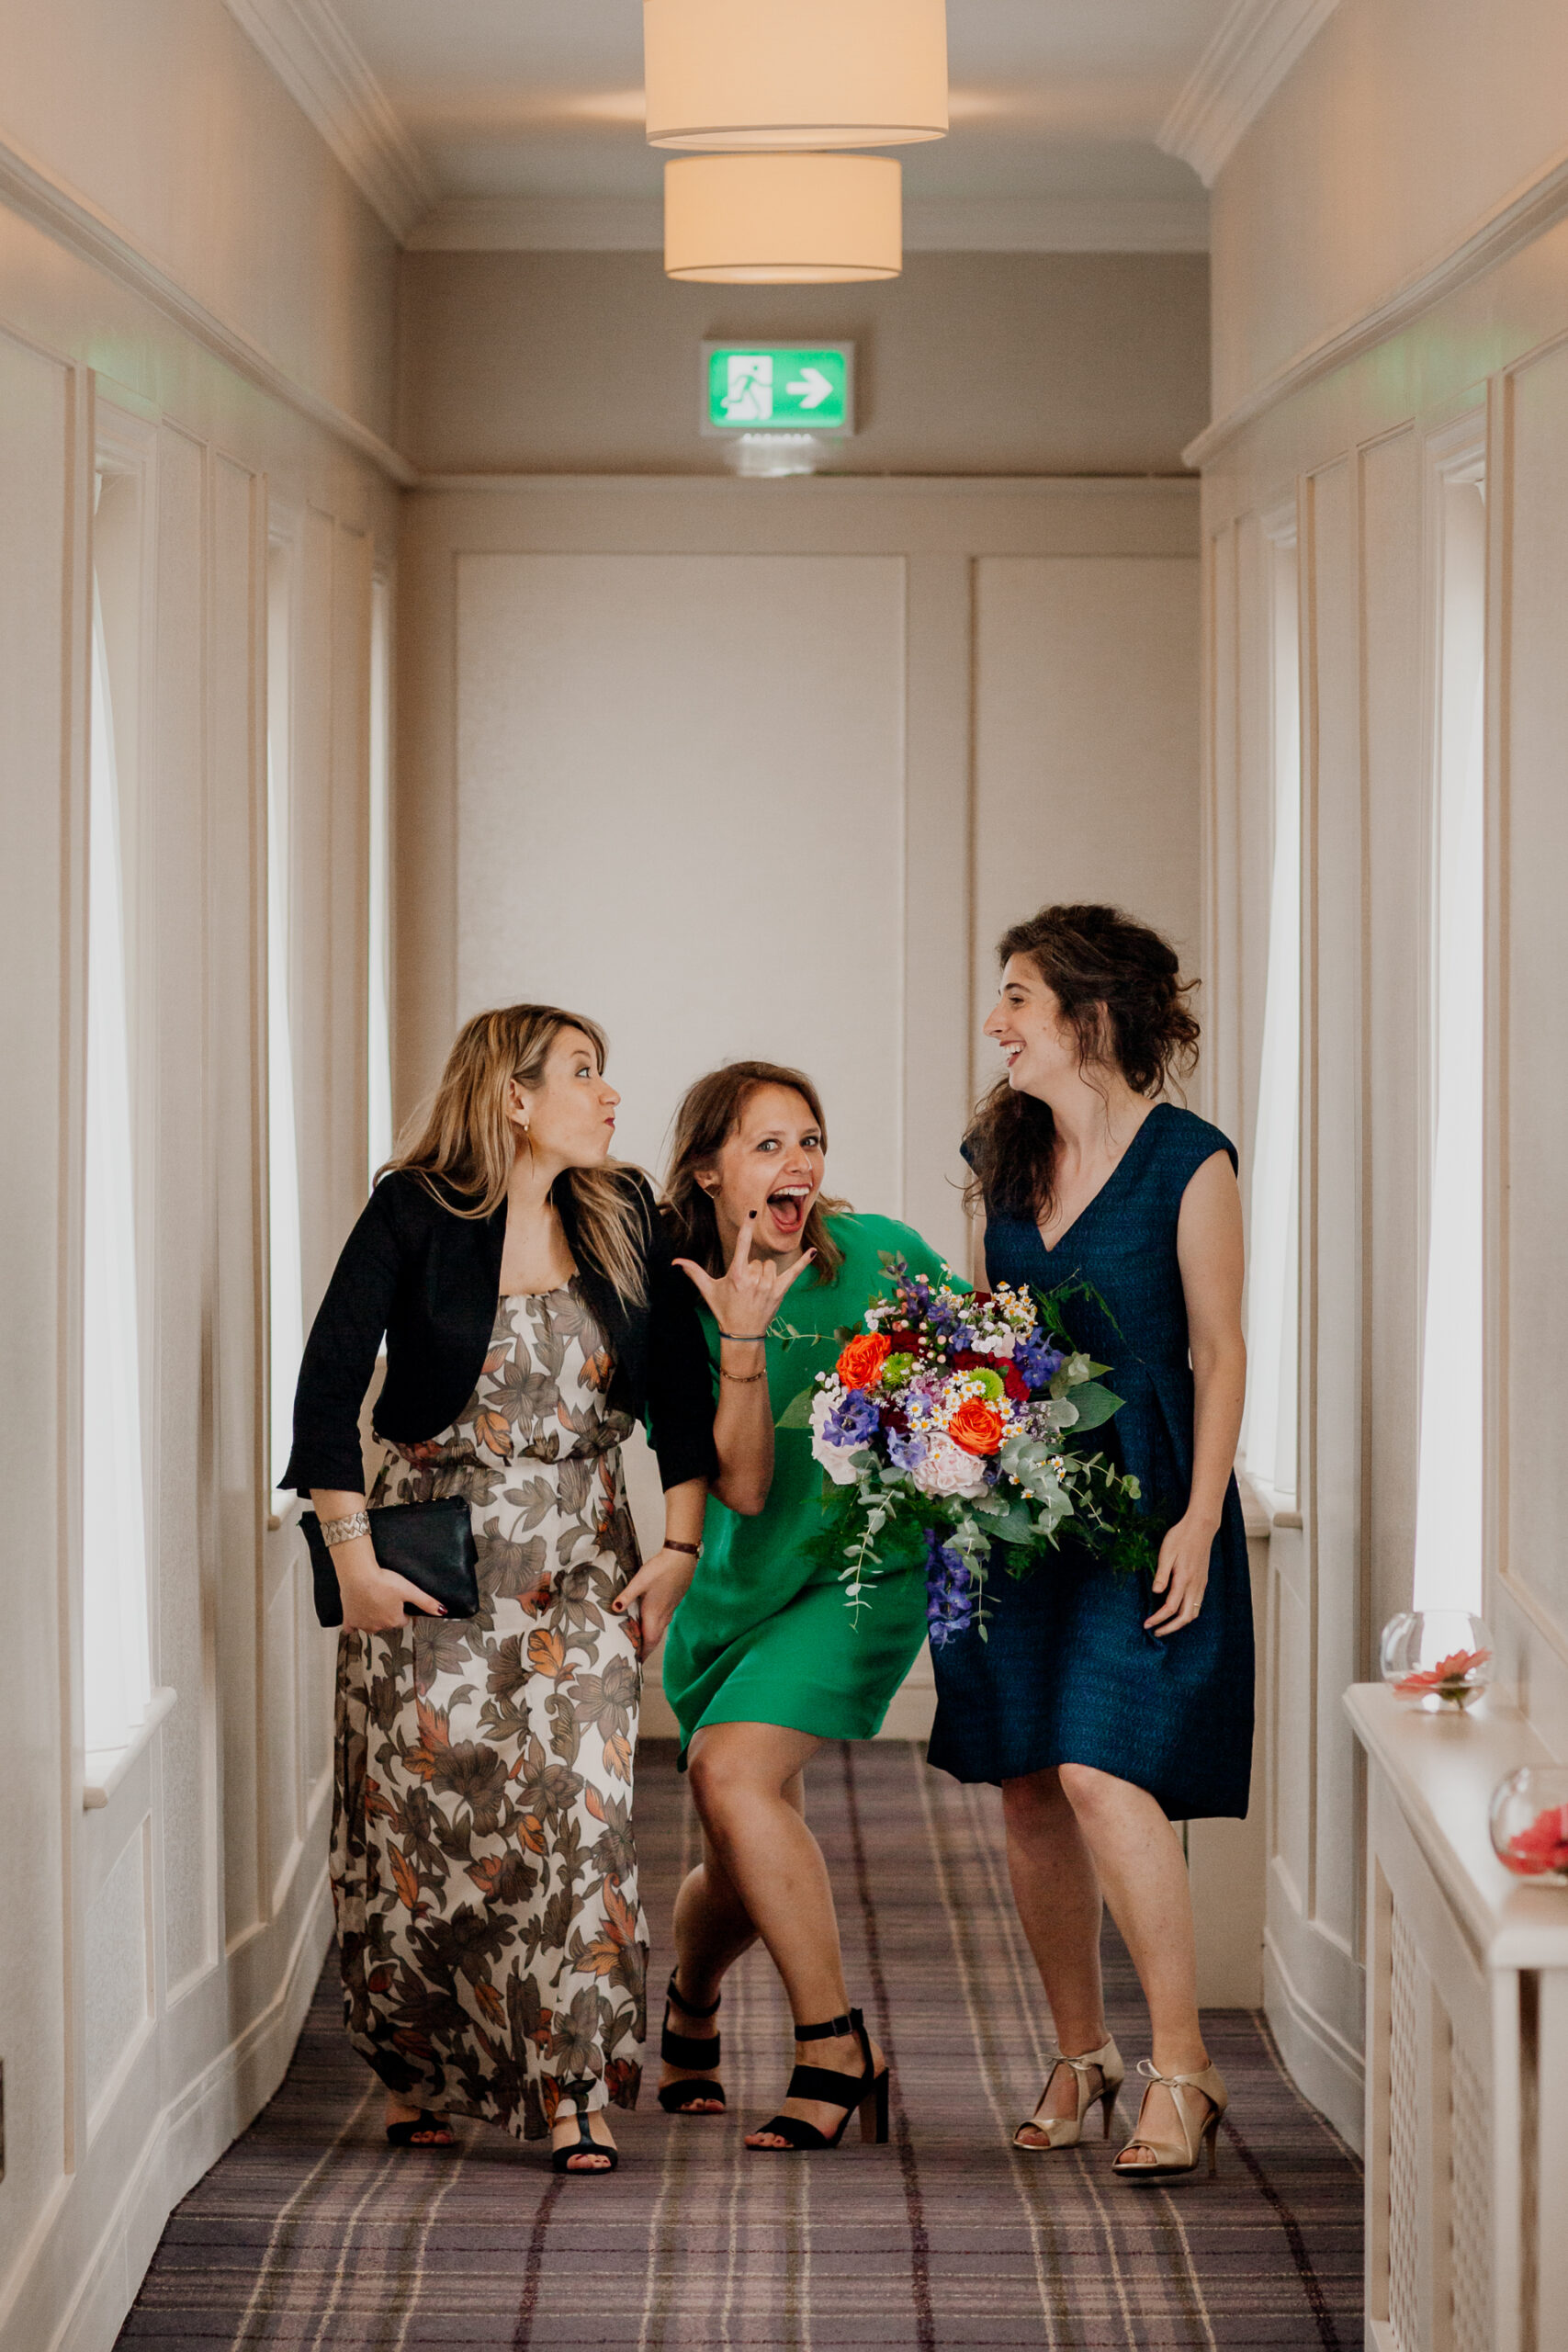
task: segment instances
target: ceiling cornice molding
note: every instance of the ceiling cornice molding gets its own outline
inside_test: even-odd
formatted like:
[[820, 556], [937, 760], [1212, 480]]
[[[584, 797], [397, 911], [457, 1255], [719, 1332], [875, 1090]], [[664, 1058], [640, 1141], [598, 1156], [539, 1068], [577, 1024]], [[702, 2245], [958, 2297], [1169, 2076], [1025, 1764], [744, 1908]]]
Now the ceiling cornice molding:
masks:
[[1156, 135], [1157, 146], [1191, 165], [1210, 187], [1239, 141], [1333, 13], [1338, 0], [1235, 0]]
[[39, 162], [11, 143], [0, 141], [0, 201], [140, 299], [236, 373], [355, 449], [401, 487], [411, 487], [419, 478], [413, 466], [370, 428], [299, 379], [245, 333], [197, 298], [141, 251], [126, 229]]
[[[906, 252], [1206, 252], [1209, 241], [1207, 199], [1196, 196], [1173, 198], [1081, 198], [1063, 197], [976, 200], [909, 198], [905, 204], [904, 242]], [[428, 251], [662, 251], [662, 209], [658, 199], [513, 198], [446, 198], [405, 239], [411, 249]]]
[[364, 57], [336, 17], [328, 0], [224, 0], [229, 10], [399, 243], [437, 202], [438, 188], [433, 174]]

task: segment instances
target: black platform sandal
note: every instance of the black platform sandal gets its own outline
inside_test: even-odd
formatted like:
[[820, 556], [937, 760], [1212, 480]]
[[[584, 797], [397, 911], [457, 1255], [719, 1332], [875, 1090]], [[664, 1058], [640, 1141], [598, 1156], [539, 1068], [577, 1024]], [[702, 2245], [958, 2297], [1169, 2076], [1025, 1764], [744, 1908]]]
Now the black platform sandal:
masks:
[[[717, 2032], [701, 2038], [673, 2032], [669, 2022], [671, 2000], [690, 2018], [712, 2018], [721, 2006], [722, 1995], [708, 2008], [698, 2008], [688, 2003], [679, 1993], [676, 1973], [672, 1973], [668, 1985], [660, 2053], [663, 2062], [680, 2067], [698, 2069], [716, 2068], [720, 2062], [721, 2042]], [[671, 2115], [687, 2115], [705, 2112], [696, 2104], [698, 2100], [716, 2101], [720, 2110], [727, 2105], [723, 2083], [711, 2078], [679, 2080], [660, 2086], [657, 2094], [660, 2106]]]
[[[575, 2111], [580, 2132], [577, 2139], [551, 2151], [553, 2173], [580, 2177], [605, 2177], [618, 2169], [619, 2151], [593, 2138], [590, 2127], [588, 2111], [580, 2108]], [[592, 2165], [572, 2166], [571, 2158], [589, 2153], [604, 2161]]]
[[[447, 2119], [423, 2109], [416, 2117], [385, 2125], [387, 2143], [396, 2147], [437, 2151], [450, 2148], [456, 2143]], [[446, 2138], [419, 2137], [436, 2132], [446, 2133]]]
[[786, 2151], [748, 2146], [751, 2153], [770, 2154], [834, 2148], [840, 2144], [852, 2112], [859, 2109], [863, 2141], [885, 2145], [889, 2136], [889, 2069], [875, 2070], [862, 2012], [858, 2008], [824, 2023], [794, 2029], [797, 2042], [840, 2037], [852, 2032], [858, 2040], [864, 2065], [859, 2077], [830, 2070], [796, 2064], [785, 2095], [843, 2108], [844, 2112], [835, 2132], [829, 2137], [807, 2122], [778, 2114], [760, 2129], [786, 2141]]

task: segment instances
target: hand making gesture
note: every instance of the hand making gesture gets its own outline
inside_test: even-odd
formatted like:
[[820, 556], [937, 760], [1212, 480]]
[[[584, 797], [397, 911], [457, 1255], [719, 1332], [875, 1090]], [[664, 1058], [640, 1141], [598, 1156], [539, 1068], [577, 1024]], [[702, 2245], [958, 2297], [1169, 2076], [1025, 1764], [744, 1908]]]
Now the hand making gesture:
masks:
[[750, 1254], [758, 1213], [753, 1209], [739, 1227], [729, 1265], [724, 1275], [716, 1278], [692, 1260], [677, 1259], [673, 1261], [695, 1284], [716, 1321], [722, 1340], [757, 1343], [764, 1340], [787, 1292], [807, 1271], [816, 1256], [809, 1249], [785, 1272], [782, 1261], [770, 1257], [754, 1258]]

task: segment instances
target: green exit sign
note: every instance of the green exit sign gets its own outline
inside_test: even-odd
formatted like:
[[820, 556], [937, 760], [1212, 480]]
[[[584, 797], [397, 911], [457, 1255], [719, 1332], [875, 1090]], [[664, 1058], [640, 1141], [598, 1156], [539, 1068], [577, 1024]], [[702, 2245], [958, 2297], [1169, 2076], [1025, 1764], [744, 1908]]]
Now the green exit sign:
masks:
[[854, 345], [707, 344], [703, 346], [703, 432], [707, 435], [810, 434], [840, 436], [853, 434]]

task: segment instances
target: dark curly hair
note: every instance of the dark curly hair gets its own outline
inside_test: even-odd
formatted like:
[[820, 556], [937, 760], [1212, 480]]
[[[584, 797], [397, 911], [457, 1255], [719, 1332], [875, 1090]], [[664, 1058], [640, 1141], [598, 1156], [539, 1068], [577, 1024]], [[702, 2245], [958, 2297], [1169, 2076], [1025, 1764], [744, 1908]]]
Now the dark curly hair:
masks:
[[[1077, 1035], [1080, 1069], [1111, 1065], [1141, 1096], [1158, 1098], [1173, 1075], [1188, 1076], [1196, 1065], [1200, 1028], [1184, 1001], [1198, 983], [1181, 978], [1177, 953], [1159, 933], [1113, 907], [1092, 905], [1052, 905], [1007, 931], [998, 944], [998, 961], [1025, 956], [1059, 1001], [1062, 1014]], [[984, 1098], [964, 1140], [973, 1175], [965, 1194], [966, 1206], [1046, 1221], [1053, 1204], [1056, 1139], [1054, 1114], [1045, 1103], [1012, 1089], [1005, 1078]]]

